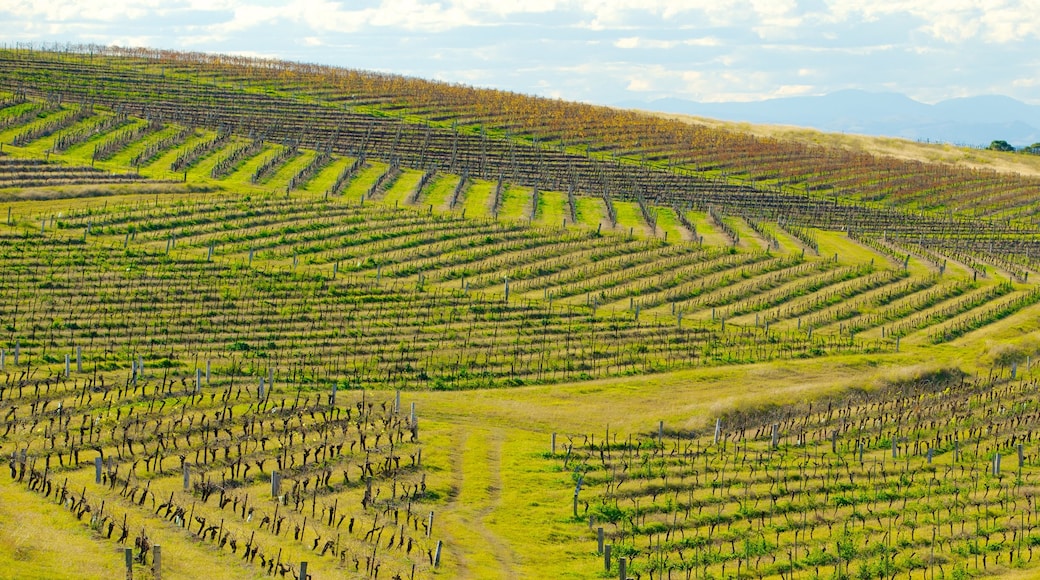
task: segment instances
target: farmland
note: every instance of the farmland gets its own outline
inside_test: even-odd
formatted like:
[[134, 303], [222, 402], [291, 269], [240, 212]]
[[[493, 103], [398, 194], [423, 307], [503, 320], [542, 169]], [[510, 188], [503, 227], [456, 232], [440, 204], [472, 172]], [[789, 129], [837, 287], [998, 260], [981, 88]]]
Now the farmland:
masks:
[[[3, 489], [76, 550], [87, 577], [122, 574], [125, 547], [136, 576], [190, 577], [194, 561], [218, 578], [299, 577], [304, 561], [311, 577], [619, 577], [663, 578], [966, 577], [1030, 570], [1036, 544], [1035, 382], [1038, 240], [1035, 178], [820, 148], [625, 112], [384, 75], [244, 58], [82, 47], [72, 51], [0, 49], [0, 431]], [[45, 577], [52, 558], [41, 543], [0, 532], [0, 562]]]

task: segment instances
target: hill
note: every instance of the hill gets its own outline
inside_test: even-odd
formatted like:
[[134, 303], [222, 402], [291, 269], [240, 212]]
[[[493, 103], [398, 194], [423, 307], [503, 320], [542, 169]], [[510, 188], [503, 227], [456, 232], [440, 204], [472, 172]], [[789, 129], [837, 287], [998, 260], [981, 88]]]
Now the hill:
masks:
[[828, 132], [802, 127], [771, 124], [757, 124], [649, 111], [645, 113], [696, 124], [715, 126], [735, 132], [747, 133], [761, 137], [797, 142], [810, 146], [832, 147], [913, 162], [949, 164], [973, 170], [989, 171], [1031, 177], [1040, 177], [1040, 156], [1016, 154], [938, 143], [926, 143], [898, 138]]
[[0, 565], [25, 577], [51, 577], [67, 559], [82, 577], [111, 577], [129, 566], [136, 577], [301, 577], [305, 565], [311, 578], [530, 577], [765, 577], [977, 575], [1029, 571], [1038, 523], [1030, 506], [1040, 463], [1033, 434], [1037, 319], [1035, 181], [1027, 177], [753, 135], [710, 125], [373, 73], [218, 55], [81, 47], [60, 51], [0, 50], [0, 281], [0, 451], [10, 468], [0, 479]]
[[879, 93], [854, 90], [846, 90], [820, 96], [790, 97], [753, 102], [721, 103], [699, 103], [677, 99], [658, 100], [647, 103], [627, 102], [621, 106], [759, 124], [784, 125], [807, 127], [830, 133], [846, 133], [897, 138], [919, 142], [944, 143], [976, 148], [987, 147], [992, 140], [1004, 139], [1021, 148], [1040, 141], [1040, 108], [1008, 97], [993, 95], [951, 99], [932, 104], [922, 103], [897, 93]]

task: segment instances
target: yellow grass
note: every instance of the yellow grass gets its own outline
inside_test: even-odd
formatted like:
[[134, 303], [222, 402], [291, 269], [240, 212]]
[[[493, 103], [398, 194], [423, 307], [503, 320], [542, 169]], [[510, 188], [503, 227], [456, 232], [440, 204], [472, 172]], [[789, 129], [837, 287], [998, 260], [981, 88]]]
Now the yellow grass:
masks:
[[865, 152], [877, 155], [913, 161], [946, 163], [976, 169], [988, 169], [993, 171], [1031, 176], [1040, 176], [1040, 156], [1007, 153], [943, 144], [922, 143], [905, 139], [841, 133], [827, 133], [813, 129], [783, 125], [771, 125], [724, 121], [688, 115], [650, 112], [650, 114], [694, 124], [702, 124], [758, 136]]

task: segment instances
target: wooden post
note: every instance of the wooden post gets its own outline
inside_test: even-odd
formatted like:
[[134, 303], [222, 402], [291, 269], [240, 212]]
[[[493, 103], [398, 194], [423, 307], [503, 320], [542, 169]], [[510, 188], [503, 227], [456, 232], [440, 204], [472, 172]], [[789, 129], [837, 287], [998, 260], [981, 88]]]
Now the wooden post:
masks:
[[619, 559], [619, 580], [627, 580], [627, 560], [624, 556]]
[[604, 550], [604, 531], [603, 527], [597, 527], [597, 554], [602, 554]]
[[931, 465], [933, 458], [933, 448], [929, 447], [927, 454], [927, 463]]
[[201, 373], [202, 373], [201, 369], [196, 369], [195, 386], [195, 393], [197, 394], [201, 392]]
[[207, 359], [206, 364], [206, 382], [208, 385], [211, 381], [211, 361]]
[[426, 533], [427, 537], [430, 537], [432, 533], [432, 529], [434, 518], [434, 511], [430, 511], [428, 518], [428, 523]]
[[556, 455], [556, 443], [557, 435], [554, 431], [551, 436], [551, 451], [552, 455]]
[[82, 347], [77, 345], [76, 350], [76, 359], [77, 373], [83, 373], [82, 366]]
[[154, 580], [161, 580], [162, 573], [161, 566], [161, 546], [157, 544], [152, 547], [153, 557], [153, 576]]
[[271, 495], [276, 498], [279, 497], [281, 476], [279, 472], [273, 470], [271, 477]]
[[400, 390], [396, 390], [395, 395], [394, 409], [394, 413], [397, 414], [400, 412]]
[[102, 466], [102, 460], [101, 456], [97, 456], [99, 457], [95, 457], [94, 463], [95, 469], [95, 484], [101, 484]]
[[435, 553], [434, 562], [434, 567], [439, 567], [440, 560], [442, 549], [442, 541], [438, 540]]
[[838, 454], [837, 453], [837, 446], [838, 432], [839, 431], [836, 430], [832, 431], [832, 438], [831, 436], [832, 442], [832, 453]]
[[774, 449], [778, 447], [779, 439], [779, 424], [773, 424], [772, 429], [771, 441], [771, 445]]
[[1001, 459], [1001, 455], [998, 451], [994, 456], [993, 463], [993, 475], [1000, 477]]
[[603, 554], [604, 558], [604, 570], [609, 572], [610, 568], [612, 545], [609, 544], [604, 546]]
[[718, 445], [721, 433], [721, 418], [717, 418], [715, 427], [714, 436], [714, 445]]
[[126, 570], [126, 576], [127, 580], [133, 580], [133, 548], [124, 548], [124, 555]]
[[898, 438], [899, 440], [898, 433], [892, 437], [892, 458], [898, 458]]
[[412, 401], [411, 405], [410, 422], [412, 425], [416, 424], [416, 403]]
[[71, 355], [67, 354], [65, 356], [65, 376], [67, 379], [70, 375], [70, 361]]
[[190, 489], [190, 467], [188, 463], [184, 463], [183, 468], [183, 489], [186, 491]]
[[307, 571], [308, 563], [305, 561], [301, 561], [300, 565], [299, 580], [306, 580], [307, 576], [308, 576]]

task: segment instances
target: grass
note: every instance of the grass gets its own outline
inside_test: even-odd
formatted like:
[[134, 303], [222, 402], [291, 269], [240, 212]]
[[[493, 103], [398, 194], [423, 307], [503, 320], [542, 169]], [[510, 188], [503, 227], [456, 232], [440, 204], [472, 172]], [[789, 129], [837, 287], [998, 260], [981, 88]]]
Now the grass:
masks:
[[694, 124], [704, 124], [754, 135], [791, 141], [818, 146], [837, 147], [900, 159], [933, 163], [945, 163], [977, 169], [986, 169], [1000, 172], [1033, 176], [1040, 176], [1040, 157], [1032, 155], [1014, 154], [943, 144], [923, 143], [899, 138], [842, 133], [827, 133], [813, 129], [781, 125], [770, 125], [725, 121], [693, 116], [668, 113], [651, 113], [664, 118], [675, 119]]
[[691, 233], [681, 224], [675, 214], [675, 210], [671, 208], [661, 207], [657, 209], [657, 226], [661, 236], [667, 241], [690, 241], [692, 237]]
[[496, 185], [495, 182], [480, 180], [473, 180], [464, 192], [456, 207], [457, 210], [461, 209], [466, 217], [475, 218], [483, 218], [491, 216], [490, 209], [491, 199]]
[[422, 177], [423, 172], [412, 170], [403, 170], [401, 175], [386, 192], [383, 197], [383, 203], [393, 206], [403, 206], [407, 204], [407, 199], [414, 191]]
[[567, 210], [567, 193], [550, 191], [541, 191], [539, 194], [539, 202], [536, 215], [535, 224], [548, 227], [562, 227], [565, 222], [570, 222], [569, 214]]
[[366, 164], [349, 183], [342, 193], [342, 198], [347, 201], [356, 203], [361, 200], [362, 196], [367, 194], [368, 190], [387, 169], [387, 165], [379, 162], [366, 162]]
[[427, 188], [423, 198], [420, 199], [420, 203], [424, 205], [433, 205], [435, 210], [441, 212], [448, 211], [452, 195], [457, 184], [460, 178], [457, 176], [441, 174], [435, 177], [432, 182]]
[[693, 225], [698, 236], [703, 239], [704, 245], [713, 246], [729, 246], [730, 244], [728, 237], [714, 225], [706, 212], [687, 211], [686, 216]]
[[611, 226], [607, 223], [606, 210], [601, 199], [586, 197], [576, 198], [576, 206], [577, 222], [591, 228], [597, 229], [602, 228], [608, 228]]
[[272, 187], [276, 187], [284, 183], [288, 183], [298, 172], [306, 167], [316, 156], [316, 152], [312, 151], [301, 150], [296, 157], [283, 165], [274, 173], [265, 180], [265, 184], [270, 183]]
[[349, 157], [337, 157], [327, 167], [322, 170], [300, 189], [302, 192], [314, 194], [323, 194], [332, 188], [340, 174], [354, 162], [354, 159]]
[[531, 217], [532, 201], [531, 189], [527, 187], [511, 185], [504, 185], [502, 193], [502, 197], [499, 209], [498, 218], [505, 220], [509, 220], [521, 222], [529, 222]]
[[5, 474], [0, 485], [0, 568], [5, 578], [20, 579], [69, 577], [72, 572], [70, 564], [75, 564], [75, 574], [77, 578], [100, 580], [110, 578], [125, 577], [125, 568], [122, 564], [122, 553], [109, 545], [96, 541], [89, 530], [82, 526], [64, 510], [50, 502], [38, 501], [40, 497], [11, 482]]
[[617, 224], [616, 228], [618, 232], [628, 235], [654, 237], [654, 233], [643, 218], [641, 211], [637, 202], [617, 201], [615, 200], [613, 204], [617, 215]]

